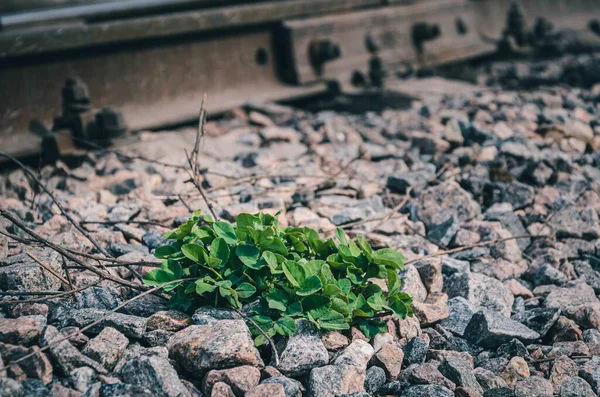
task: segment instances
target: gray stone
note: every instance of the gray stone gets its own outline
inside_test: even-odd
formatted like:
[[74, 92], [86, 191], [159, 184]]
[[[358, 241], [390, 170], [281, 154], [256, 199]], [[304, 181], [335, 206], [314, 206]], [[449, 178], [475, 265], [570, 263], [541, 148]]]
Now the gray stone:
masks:
[[70, 382], [72, 387], [79, 392], [84, 393], [97, 381], [97, 376], [94, 370], [88, 367], [81, 367], [73, 370], [69, 375]]
[[334, 360], [333, 364], [340, 365], [354, 365], [362, 368], [366, 370], [368, 364], [374, 354], [374, 349], [370, 344], [362, 340], [359, 339], [355, 340], [341, 352], [339, 356]]
[[425, 191], [419, 199], [418, 215], [428, 228], [435, 224], [439, 224], [443, 222], [453, 215], [463, 224], [481, 214], [481, 210], [479, 204], [475, 202], [469, 193], [464, 190], [455, 181], [447, 181]]
[[593, 391], [589, 383], [588, 383], [583, 379], [579, 377], [575, 377], [568, 379], [561, 385], [559, 395], [561, 397], [596, 397], [596, 395]]
[[445, 291], [450, 298], [459, 297], [463, 297], [468, 301], [477, 309], [488, 309], [499, 313], [507, 317], [510, 315], [514, 298], [511, 292], [499, 280], [477, 273], [454, 273], [444, 285]]
[[181, 397], [190, 396], [190, 394], [185, 386], [179, 379], [176, 371], [166, 359], [156, 356], [151, 357], [143, 356], [129, 361], [119, 370], [119, 376], [128, 383], [137, 386], [148, 388], [158, 397]]
[[448, 246], [451, 241], [459, 230], [460, 226], [459, 222], [455, 215], [452, 215], [446, 220], [438, 224], [431, 225], [427, 232], [427, 237], [432, 240], [435, 241], [444, 246]]
[[483, 393], [483, 390], [477, 381], [475, 376], [472, 372], [472, 366], [467, 362], [455, 357], [447, 357], [440, 365], [438, 369], [444, 376], [456, 384], [456, 386], [460, 386], [471, 389], [480, 394]]
[[589, 383], [594, 393], [599, 394], [600, 392], [600, 356], [593, 356], [592, 359], [586, 362], [580, 367], [579, 376]]
[[202, 325], [219, 320], [239, 320], [243, 318], [240, 315], [234, 311], [230, 309], [225, 308], [203, 307], [199, 307], [194, 313], [192, 317], [192, 322], [195, 324]]
[[62, 339], [63, 335], [60, 334], [54, 326], [47, 326], [40, 336], [40, 346], [45, 346], [50, 345], [48, 351], [58, 368], [64, 374], [68, 374], [76, 368], [87, 366], [93, 369], [100, 374], [106, 374], [106, 369], [99, 363], [87, 357], [80, 352], [67, 340], [57, 343], [52, 342]]
[[597, 239], [600, 235], [600, 224], [597, 212], [591, 208], [579, 208], [573, 205], [566, 205], [558, 209], [549, 220], [549, 224], [556, 232], [558, 238], [571, 237], [589, 239]]
[[422, 302], [426, 299], [427, 295], [427, 290], [422, 281], [418, 271], [413, 264], [407, 264], [400, 273], [401, 285], [401, 290], [407, 293], [416, 301]]
[[425, 186], [429, 180], [431, 180], [435, 175], [431, 169], [427, 168], [422, 170], [406, 172], [399, 175], [390, 176], [387, 178], [386, 187], [395, 193], [405, 194], [407, 189], [410, 187], [416, 188]]
[[[5, 291], [54, 291], [60, 289], [62, 284], [59, 279], [45, 270], [37, 263], [25, 253], [12, 256], [6, 259], [5, 264], [0, 269], [0, 290]], [[57, 273], [63, 276], [62, 261], [60, 255], [53, 251], [46, 249], [33, 249], [27, 250], [38, 259]]]
[[260, 384], [279, 384], [283, 386], [285, 397], [301, 397], [305, 389], [303, 385], [298, 381], [294, 379], [283, 376], [276, 376], [263, 380]]
[[566, 276], [560, 271], [552, 266], [548, 264], [543, 264], [536, 273], [533, 279], [534, 286], [547, 285], [556, 285], [560, 286], [566, 284], [568, 280]]
[[345, 394], [364, 391], [365, 371], [359, 367], [343, 365], [327, 365], [321, 367], [313, 368], [310, 372], [308, 382], [308, 396], [313, 397], [324, 397], [339, 396]]
[[436, 385], [444, 387], [450, 390], [455, 390], [456, 385], [441, 373], [438, 368], [438, 363], [433, 361], [425, 363], [411, 365], [402, 372], [399, 378], [400, 383], [405, 386], [418, 384], [429, 385]]
[[442, 386], [434, 385], [417, 385], [413, 386], [410, 386], [403, 390], [400, 396], [403, 397], [454, 397], [454, 393], [450, 390]]
[[81, 397], [150, 397], [154, 396], [153, 392], [147, 388], [142, 386], [137, 386], [125, 383], [116, 383], [112, 384], [106, 384], [100, 385], [100, 383], [96, 394], [91, 394], [93, 387], [85, 394]]
[[35, 318], [27, 317], [23, 317], [14, 319], [4, 318], [0, 318], [0, 342], [15, 345], [22, 345], [29, 346], [38, 342], [38, 339], [44, 325], [39, 323]]
[[111, 327], [106, 327], [94, 338], [90, 340], [82, 351], [82, 353], [103, 365], [107, 370], [111, 371], [114, 367], [122, 354], [129, 344], [129, 340], [123, 334]]
[[89, 308], [104, 310], [114, 310], [122, 301], [119, 291], [115, 288], [111, 286], [98, 287], [94, 286], [86, 289], [76, 295], [76, 303], [75, 307], [78, 309], [91, 309]]
[[428, 346], [427, 342], [424, 338], [420, 337], [415, 337], [408, 342], [404, 348], [404, 353], [403, 366], [406, 367], [412, 364], [416, 364], [423, 363], [426, 358]]
[[366, 392], [367, 392], [376, 396], [377, 392], [386, 381], [386, 375], [385, 371], [381, 368], [377, 366], [372, 366], [366, 371], [366, 375], [364, 385]]
[[486, 310], [482, 310], [474, 315], [465, 330], [465, 337], [469, 340], [484, 348], [494, 348], [515, 338], [520, 340], [525, 343], [530, 343], [539, 338], [538, 333], [515, 321], [490, 311]]
[[491, 389], [497, 388], [508, 387], [505, 381], [499, 376], [493, 372], [482, 367], [478, 367], [473, 370], [473, 374], [478, 382], [482, 388], [484, 392]]
[[23, 387], [19, 382], [10, 378], [4, 377], [0, 377], [0, 395], [10, 397], [25, 397]]
[[600, 331], [599, 331], [595, 329], [589, 329], [584, 331], [583, 332], [583, 339], [585, 343], [599, 344], [600, 342]]
[[143, 347], [137, 343], [131, 343], [123, 353], [112, 371], [117, 374], [125, 364], [130, 361], [136, 359], [140, 357], [151, 357], [155, 356], [163, 358], [168, 360], [168, 351], [166, 347], [158, 346], [160, 347], [151, 347], [149, 348]]
[[[298, 376], [308, 373], [311, 369], [325, 365], [329, 362], [329, 356], [327, 351], [321, 340], [319, 333], [307, 320], [301, 319], [296, 321], [297, 328], [294, 334], [291, 336], [278, 347], [280, 358], [280, 362], [277, 368], [284, 374], [290, 376]], [[373, 354], [371, 347], [371, 355]]]
[[205, 372], [211, 369], [220, 369], [240, 365], [252, 365], [260, 367], [264, 365], [247, 326], [243, 320], [223, 320], [203, 325], [192, 325], [174, 334], [167, 346], [170, 357], [178, 362], [183, 368], [200, 376]]
[[145, 333], [143, 339], [148, 345], [153, 346], [166, 346], [170, 338], [174, 333], [169, 331], [161, 330], [150, 331]]
[[535, 308], [533, 309], [524, 311], [514, 316], [513, 319], [521, 323], [532, 330], [540, 334], [540, 337], [544, 337], [556, 322], [560, 316], [560, 309], [544, 308]]
[[449, 308], [449, 316], [440, 322], [441, 326], [459, 336], [464, 336], [464, 332], [475, 311], [472, 305], [463, 297], [458, 296], [448, 300], [447, 304]]
[[151, 250], [153, 250], [167, 243], [167, 240], [163, 239], [163, 234], [155, 230], [148, 230], [142, 237], [142, 243], [146, 246]]
[[517, 382], [514, 389], [515, 397], [553, 397], [553, 391], [552, 384], [548, 380], [541, 377], [536, 376], [532, 376]]
[[562, 288], [556, 288], [551, 290], [544, 301], [544, 306], [548, 308], [553, 308], [560, 309], [562, 314], [566, 315], [568, 317], [573, 317], [579, 312], [586, 308], [600, 308], [600, 302], [596, 297], [594, 290], [591, 287], [584, 283], [578, 283]]
[[[146, 319], [141, 317], [120, 313], [110, 313], [97, 325], [91, 328], [88, 332], [93, 333], [99, 333], [106, 327], [111, 327], [129, 337], [141, 339], [146, 331]], [[98, 320], [109, 312], [99, 309], [76, 309], [68, 312], [68, 315], [63, 317], [59, 327], [73, 326], [82, 328]]]

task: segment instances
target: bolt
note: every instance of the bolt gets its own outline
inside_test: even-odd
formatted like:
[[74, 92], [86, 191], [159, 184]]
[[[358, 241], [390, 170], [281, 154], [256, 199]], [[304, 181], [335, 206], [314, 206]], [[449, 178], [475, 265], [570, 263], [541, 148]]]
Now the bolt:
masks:
[[425, 22], [420, 22], [413, 25], [412, 32], [412, 38], [413, 44], [418, 52], [421, 53], [423, 52], [423, 46], [426, 41], [430, 41], [435, 39], [441, 35], [441, 30], [438, 24], [432, 24]]
[[127, 128], [124, 118], [122, 113], [111, 108], [104, 108], [95, 114], [96, 130], [97, 135], [95, 138], [103, 140], [116, 137], [126, 132]]
[[78, 78], [68, 78], [65, 82], [65, 86], [61, 89], [63, 111], [65, 115], [68, 114], [77, 114], [82, 113], [90, 109], [90, 100], [87, 88]]
[[524, 46], [526, 43], [526, 38], [527, 34], [526, 29], [525, 17], [518, 3], [512, 2], [507, 15], [506, 26], [504, 33], [505, 36], [512, 36], [515, 40], [518, 46]]
[[311, 42], [309, 46], [309, 58], [311, 63], [318, 74], [322, 73], [324, 64], [340, 57], [341, 55], [341, 51], [340, 46], [336, 43], [328, 39], [323, 39]]
[[387, 76], [387, 72], [384, 67], [382, 60], [377, 56], [372, 56], [369, 61], [369, 66], [368, 75], [372, 86], [379, 88], [383, 88], [384, 84], [384, 81]]
[[591, 31], [597, 35], [599, 35], [600, 37], [600, 20], [596, 19], [594, 19], [589, 22], [588, 26]]

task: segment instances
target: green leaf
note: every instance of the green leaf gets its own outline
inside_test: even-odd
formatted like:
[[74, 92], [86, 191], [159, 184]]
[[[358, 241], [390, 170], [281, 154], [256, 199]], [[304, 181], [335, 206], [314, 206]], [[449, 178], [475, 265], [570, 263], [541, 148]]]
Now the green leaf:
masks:
[[295, 320], [288, 316], [285, 316], [280, 318], [275, 322], [274, 327], [277, 333], [283, 336], [288, 336], [293, 334], [296, 330], [296, 325]]
[[312, 276], [316, 275], [320, 272], [322, 267], [324, 263], [324, 261], [320, 260], [311, 260], [313, 261], [309, 261], [306, 263], [301, 265], [304, 276], [304, 278], [308, 278]]
[[303, 313], [303, 309], [301, 303], [299, 302], [294, 302], [288, 306], [287, 309], [287, 314], [291, 316], [297, 316], [302, 314]]
[[262, 224], [258, 216], [246, 213], [240, 213], [236, 218], [236, 222], [238, 229], [240, 229], [245, 232], [249, 226], [250, 227], [256, 230], [262, 227]]
[[315, 320], [328, 312], [331, 305], [331, 300], [327, 297], [319, 295], [311, 295], [304, 298], [301, 303], [304, 311], [312, 316]]
[[354, 308], [353, 313], [352, 313], [354, 317], [371, 317], [375, 314], [374, 313], [372, 309], [367, 303], [366, 299], [364, 298], [363, 294], [359, 294], [357, 297]]
[[[242, 244], [237, 246], [235, 250], [237, 256], [243, 264], [251, 268], [255, 268], [257, 262], [260, 254], [259, 248], [253, 245], [249, 244]], [[261, 267], [257, 267], [258, 270]]]
[[304, 274], [301, 266], [295, 261], [288, 260], [283, 263], [283, 270], [286, 277], [289, 282], [296, 288], [300, 288], [304, 282]]
[[335, 311], [330, 311], [325, 314], [317, 319], [317, 323], [322, 329], [329, 330], [346, 330], [350, 328], [349, 324], [345, 320], [345, 316]]
[[343, 295], [348, 295], [351, 290], [352, 286], [350, 280], [346, 279], [341, 279], [337, 282], [337, 286], [341, 289]]
[[397, 300], [395, 301], [390, 303], [388, 307], [399, 319], [405, 319], [407, 316], [412, 314], [412, 310], [409, 305], [405, 304], [406, 303], [401, 300]]
[[387, 332], [387, 327], [386, 323], [382, 321], [370, 320], [361, 320], [359, 323], [359, 328], [363, 333], [366, 337], [370, 339], [374, 337], [379, 333], [383, 332]]
[[367, 276], [362, 269], [358, 268], [357, 267], [352, 265], [346, 269], [347, 276], [350, 281], [354, 284], [360, 284], [367, 279]]
[[287, 306], [289, 301], [289, 296], [284, 292], [280, 290], [274, 290], [266, 295], [265, 298], [268, 304], [268, 307], [272, 309], [281, 311], [285, 312], [287, 310]]
[[373, 310], [378, 311], [384, 310], [384, 308], [387, 304], [386, 300], [382, 292], [374, 294], [367, 299], [367, 303]]
[[357, 240], [358, 245], [363, 253], [367, 258], [370, 261], [374, 260], [373, 259], [373, 252], [372, 248], [363, 235], [358, 235]]
[[164, 246], [158, 247], [154, 252], [155, 257], [160, 259], [164, 259], [180, 251], [174, 249], [171, 245], [166, 245]]
[[296, 293], [297, 295], [302, 296], [306, 296], [311, 295], [319, 291], [322, 287], [321, 281], [318, 276], [314, 275], [307, 278], [303, 283], [301, 287]]
[[229, 246], [227, 244], [224, 239], [219, 237], [213, 240], [210, 249], [210, 257], [215, 258], [220, 260], [223, 265], [229, 260], [230, 252]]
[[206, 253], [205, 249], [201, 246], [196, 244], [186, 244], [181, 247], [182, 253], [189, 259], [196, 263], [201, 264], [205, 263], [204, 256]]
[[388, 297], [393, 295], [400, 290], [401, 286], [401, 284], [400, 279], [398, 275], [397, 270], [393, 269], [388, 269], [387, 274]]
[[283, 270], [279, 264], [277, 258], [275, 254], [269, 251], [264, 251], [261, 258], [265, 261], [271, 272], [271, 273], [275, 274], [279, 274], [283, 272]]
[[344, 315], [345, 316], [349, 316], [351, 312], [350, 307], [347, 302], [337, 297], [332, 299], [332, 302], [331, 309], [336, 311]]
[[236, 288], [236, 290], [239, 298], [244, 299], [246, 299], [253, 295], [256, 291], [256, 288], [252, 285], [246, 282], [245, 282], [241, 284]]
[[337, 285], [333, 284], [328, 284], [323, 287], [323, 295], [331, 297], [333, 297], [340, 294], [342, 291]]
[[384, 248], [378, 250], [373, 253], [373, 259], [375, 263], [399, 270], [402, 270], [405, 258], [401, 253], [393, 249], [388, 248]]
[[204, 280], [200, 279], [202, 280], [197, 280], [195, 283], [195, 290], [198, 295], [202, 296], [207, 292], [212, 292], [216, 289], [216, 285], [208, 283]]
[[232, 245], [236, 244], [238, 240], [235, 231], [233, 227], [229, 222], [218, 221], [213, 224], [215, 234], [219, 237], [223, 238], [227, 244]]
[[347, 245], [348, 243], [345, 233], [342, 229], [338, 227], [338, 228], [335, 229], [335, 235], [338, 239], [341, 244]]

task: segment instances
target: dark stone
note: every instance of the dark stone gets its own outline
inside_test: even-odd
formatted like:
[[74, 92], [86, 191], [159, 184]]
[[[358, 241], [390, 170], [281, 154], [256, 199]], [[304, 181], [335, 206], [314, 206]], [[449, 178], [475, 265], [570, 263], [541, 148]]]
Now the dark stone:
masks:
[[513, 339], [513, 340], [498, 347], [495, 353], [496, 357], [503, 357], [509, 359], [516, 356], [525, 358], [526, 360], [530, 359], [530, 355], [527, 349], [523, 343], [517, 339]]
[[588, 383], [583, 379], [579, 377], [573, 377], [568, 379], [561, 385], [559, 395], [561, 397], [596, 397], [596, 395], [593, 391], [589, 383]]
[[540, 337], [544, 337], [556, 322], [560, 315], [560, 309], [546, 308], [533, 308], [535, 309], [527, 310], [518, 314], [513, 319], [521, 323], [532, 330], [540, 334]]
[[442, 374], [453, 382], [458, 386], [469, 388], [480, 394], [483, 393], [483, 390], [477, 381], [472, 371], [472, 366], [466, 361], [453, 357], [447, 357], [440, 365], [438, 368]]
[[426, 341], [421, 337], [416, 337], [411, 339], [404, 348], [404, 355], [403, 366], [406, 367], [413, 364], [423, 363], [425, 360], [428, 346]]
[[454, 214], [446, 220], [439, 224], [435, 224], [430, 227], [427, 232], [427, 236], [428, 238], [441, 244], [444, 246], [448, 246], [451, 241], [454, 237], [458, 231], [460, 227], [458, 220]]
[[124, 243], [110, 243], [107, 248], [107, 251], [112, 255], [116, 257], [122, 256], [130, 253], [135, 252], [140, 253], [144, 255], [148, 255], [149, 253], [148, 247], [141, 245], [136, 245]]
[[530, 343], [539, 338], [538, 333], [515, 321], [493, 312], [487, 310], [483, 310], [475, 314], [469, 323], [465, 331], [465, 334], [469, 340], [485, 348], [494, 348], [515, 338], [519, 339], [525, 343]]
[[534, 286], [547, 285], [556, 285], [560, 286], [566, 284], [568, 280], [566, 276], [560, 271], [549, 264], [545, 264], [539, 268], [533, 279]]
[[549, 380], [541, 377], [536, 376], [532, 376], [517, 382], [514, 389], [515, 397], [553, 397], [553, 389], [552, 385]]
[[375, 366], [371, 366], [373, 367], [368, 368], [366, 372], [366, 376], [364, 386], [366, 391], [371, 394], [376, 395], [379, 389], [385, 384], [386, 380], [386, 376], [385, 372], [382, 368]]
[[163, 238], [163, 234], [155, 230], [148, 230], [142, 237], [142, 242], [149, 250], [153, 250], [157, 248], [166, 244], [168, 241]]
[[593, 356], [591, 360], [588, 361], [580, 367], [579, 376], [589, 383], [594, 393], [599, 394], [600, 392], [600, 356]]
[[303, 385], [298, 381], [294, 379], [283, 376], [276, 376], [264, 380], [260, 384], [279, 384], [283, 386], [285, 395], [287, 397], [296, 397], [301, 396], [305, 389]]
[[441, 326], [459, 336], [463, 336], [465, 330], [475, 311], [472, 305], [465, 298], [458, 296], [448, 300], [447, 304], [449, 308], [449, 316], [440, 322]]
[[502, 387], [498, 388], [490, 389], [484, 392], [483, 397], [515, 397], [514, 391], [511, 389], [507, 387]]
[[442, 386], [432, 385], [416, 385], [405, 388], [400, 395], [402, 397], [454, 397], [454, 393], [450, 390]]

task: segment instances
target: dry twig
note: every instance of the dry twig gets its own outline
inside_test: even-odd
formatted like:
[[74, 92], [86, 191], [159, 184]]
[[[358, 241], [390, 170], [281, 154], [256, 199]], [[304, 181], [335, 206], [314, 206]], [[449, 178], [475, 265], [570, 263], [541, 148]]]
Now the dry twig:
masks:
[[99, 324], [112, 314], [116, 313], [119, 310], [133, 302], [147, 295], [155, 292], [169, 285], [185, 281], [195, 280], [198, 278], [186, 278], [171, 281], [152, 288], [143, 292], [136, 296], [122, 303], [115, 308], [105, 313], [93, 322], [64, 337], [54, 340], [38, 350], [33, 351], [33, 352], [22, 357], [17, 360], [11, 362], [8, 364], [17, 364], [46, 350], [53, 346], [70, 339], [74, 336], [82, 333], [90, 329]]
[[26, 173], [28, 177], [36, 182], [44, 191], [58, 207], [64, 217], [81, 233], [97, 248], [100, 252], [108, 257], [110, 256], [107, 251], [98, 244], [85, 229], [84, 229], [71, 217], [61, 204], [41, 181], [21, 162], [12, 156], [9, 155], [2, 152], [0, 152], [0, 157], [3, 157], [11, 161], [16, 164]]
[[81, 260], [67, 250], [55, 244], [44, 238], [28, 227], [20, 220], [6, 210], [0, 209], [0, 215], [12, 222], [13, 224], [21, 229], [45, 246], [53, 250], [69, 259], [85, 269], [90, 271], [101, 277], [119, 284], [125, 286], [144, 291], [145, 288], [118, 277], [112, 275], [86, 263]]

